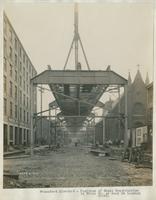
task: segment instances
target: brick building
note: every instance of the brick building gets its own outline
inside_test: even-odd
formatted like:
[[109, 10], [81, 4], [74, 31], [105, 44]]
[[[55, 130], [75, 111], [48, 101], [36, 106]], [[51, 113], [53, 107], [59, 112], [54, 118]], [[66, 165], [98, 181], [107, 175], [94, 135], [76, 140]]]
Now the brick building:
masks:
[[[13, 27], [10, 22], [5, 13], [4, 12], [3, 19], [3, 37], [4, 41], [3, 54], [3, 95], [4, 101], [3, 117], [4, 147], [4, 151], [8, 150], [10, 146], [28, 145], [30, 140], [30, 117], [31, 109], [30, 104], [31, 106], [30, 89], [30, 79], [37, 74], [37, 73], [28, 56]], [[36, 112], [36, 107], [37, 109], [36, 102], [37, 102], [36, 95], [36, 89], [34, 92], [34, 100], [33, 104], [34, 110], [32, 111]]]

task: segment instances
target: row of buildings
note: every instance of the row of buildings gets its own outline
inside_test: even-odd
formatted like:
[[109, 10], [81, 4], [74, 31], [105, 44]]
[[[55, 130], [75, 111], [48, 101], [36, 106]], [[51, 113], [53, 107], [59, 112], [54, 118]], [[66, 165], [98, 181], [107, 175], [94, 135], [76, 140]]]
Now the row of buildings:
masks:
[[[9, 20], [6, 14], [4, 12], [3, 19], [3, 56], [3, 118], [3, 140], [4, 152], [9, 151], [10, 148], [15, 147], [19, 148], [25, 146], [30, 145], [30, 131], [31, 127], [30, 119], [31, 121], [32, 104], [33, 102], [33, 113], [37, 113], [37, 90], [34, 89], [34, 97], [32, 103], [31, 94], [31, 88], [30, 81], [33, 77], [37, 75], [37, 72], [24, 48], [14, 29]], [[44, 117], [41, 121], [40, 117], [37, 121], [34, 128], [34, 142], [36, 145], [49, 144], [55, 144], [57, 140], [62, 143], [68, 138], [68, 135], [64, 138], [61, 137], [64, 132], [62, 130], [55, 121], [50, 121]], [[40, 127], [42, 122], [42, 128]]]
[[[128, 83], [128, 96], [127, 100], [128, 128], [128, 145], [133, 146], [134, 146], [138, 143], [137, 138], [141, 142], [148, 142], [151, 147], [152, 141], [152, 131], [153, 109], [153, 83], [149, 83], [148, 73], [145, 82], [143, 80], [140, 71], [138, 70], [135, 77], [133, 83], [131, 79], [130, 73], [129, 72]], [[122, 94], [121, 98], [114, 102], [111, 99], [105, 104], [110, 106], [106, 106], [107, 110], [105, 117], [105, 140], [108, 141], [110, 140], [115, 143], [119, 143], [122, 140], [124, 140], [125, 129], [124, 125], [125, 99], [124, 94]], [[102, 120], [96, 124], [96, 128], [95, 132], [96, 136], [96, 141], [97, 141], [102, 144], [103, 138], [103, 124]], [[142, 130], [146, 130], [144, 134], [146, 134], [144, 141], [141, 137], [141, 132]], [[114, 118], [113, 116], [120, 114], [120, 118]], [[138, 137], [139, 135], [140, 133], [140, 137]]]
[[[3, 110], [4, 116], [3, 115], [4, 121], [3, 128], [4, 136], [3, 134], [4, 142], [4, 151], [8, 151], [9, 146], [15, 145], [26, 145], [30, 143], [30, 123], [31, 107], [30, 86], [30, 82], [31, 78], [35, 76], [37, 73], [31, 61], [24, 48], [5, 13], [4, 12], [3, 19], [3, 39], [4, 37], [3, 45], [4, 43], [3, 50], [3, 90], [4, 106]], [[34, 100], [33, 104], [34, 112], [36, 112], [37, 106], [37, 100], [36, 89], [34, 92]]]

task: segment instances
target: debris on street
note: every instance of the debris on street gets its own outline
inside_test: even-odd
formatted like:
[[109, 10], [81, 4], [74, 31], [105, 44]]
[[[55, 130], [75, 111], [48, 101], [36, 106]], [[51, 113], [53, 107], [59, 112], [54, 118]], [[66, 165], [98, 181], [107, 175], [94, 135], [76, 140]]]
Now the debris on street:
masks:
[[[130, 163], [126, 162], [121, 162], [121, 159], [116, 159], [112, 156], [103, 158], [98, 156], [94, 156], [90, 153], [86, 154], [86, 148], [71, 146], [64, 146], [59, 152], [51, 151], [45, 156], [40, 155], [40, 153], [34, 154], [34, 156], [25, 158], [11, 160], [6, 158], [4, 161], [4, 166], [5, 172], [12, 174], [18, 174], [19, 176], [18, 180], [4, 175], [4, 188], [14, 188], [53, 187], [74, 187], [113, 186], [127, 186], [148, 185], [152, 185], [152, 169], [148, 168], [135, 168], [135, 166]], [[14, 171], [11, 170], [14, 169]]]

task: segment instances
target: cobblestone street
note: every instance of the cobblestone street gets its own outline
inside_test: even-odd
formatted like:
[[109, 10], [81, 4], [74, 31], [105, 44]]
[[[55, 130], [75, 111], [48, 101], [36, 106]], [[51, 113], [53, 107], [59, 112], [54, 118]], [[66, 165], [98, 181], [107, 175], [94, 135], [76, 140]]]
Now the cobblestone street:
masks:
[[134, 165], [126, 162], [121, 162], [120, 159], [114, 160], [109, 160], [110, 157], [101, 157], [95, 156], [88, 152], [87, 148], [79, 146], [80, 147], [69, 146], [71, 147], [65, 147], [56, 152], [52, 151], [44, 151], [41, 153], [36, 153], [33, 158], [7, 159], [4, 160], [4, 167], [5, 171], [9, 171], [11, 173], [15, 173], [19, 174], [19, 180], [15, 183], [11, 180], [4, 179], [4, 188], [9, 187], [90, 187], [97, 186], [95, 187], [104, 186], [127, 186], [152, 185], [152, 169], [146, 169], [141, 168], [137, 169]]

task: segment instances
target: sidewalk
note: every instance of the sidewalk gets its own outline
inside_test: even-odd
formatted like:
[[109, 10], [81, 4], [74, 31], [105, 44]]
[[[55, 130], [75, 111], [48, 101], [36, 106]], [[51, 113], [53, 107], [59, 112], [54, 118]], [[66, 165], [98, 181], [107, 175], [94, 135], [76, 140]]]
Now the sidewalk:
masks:
[[[30, 147], [22, 147], [24, 148], [20, 147], [22, 148], [18, 150], [14, 148], [13, 147], [10, 151], [4, 152], [3, 153], [3, 157], [7, 157], [21, 154], [26, 154], [24, 153], [28, 154], [30, 150]], [[39, 146], [32, 148], [35, 150], [41, 150], [45, 148], [48, 148], [48, 145], [41, 145], [43, 146]]]
[[13, 150], [15, 151], [11, 151], [5, 152], [3, 153], [3, 157], [9, 157], [7, 156], [17, 155], [18, 153], [18, 155], [26, 152], [24, 151], [26, 150]]

